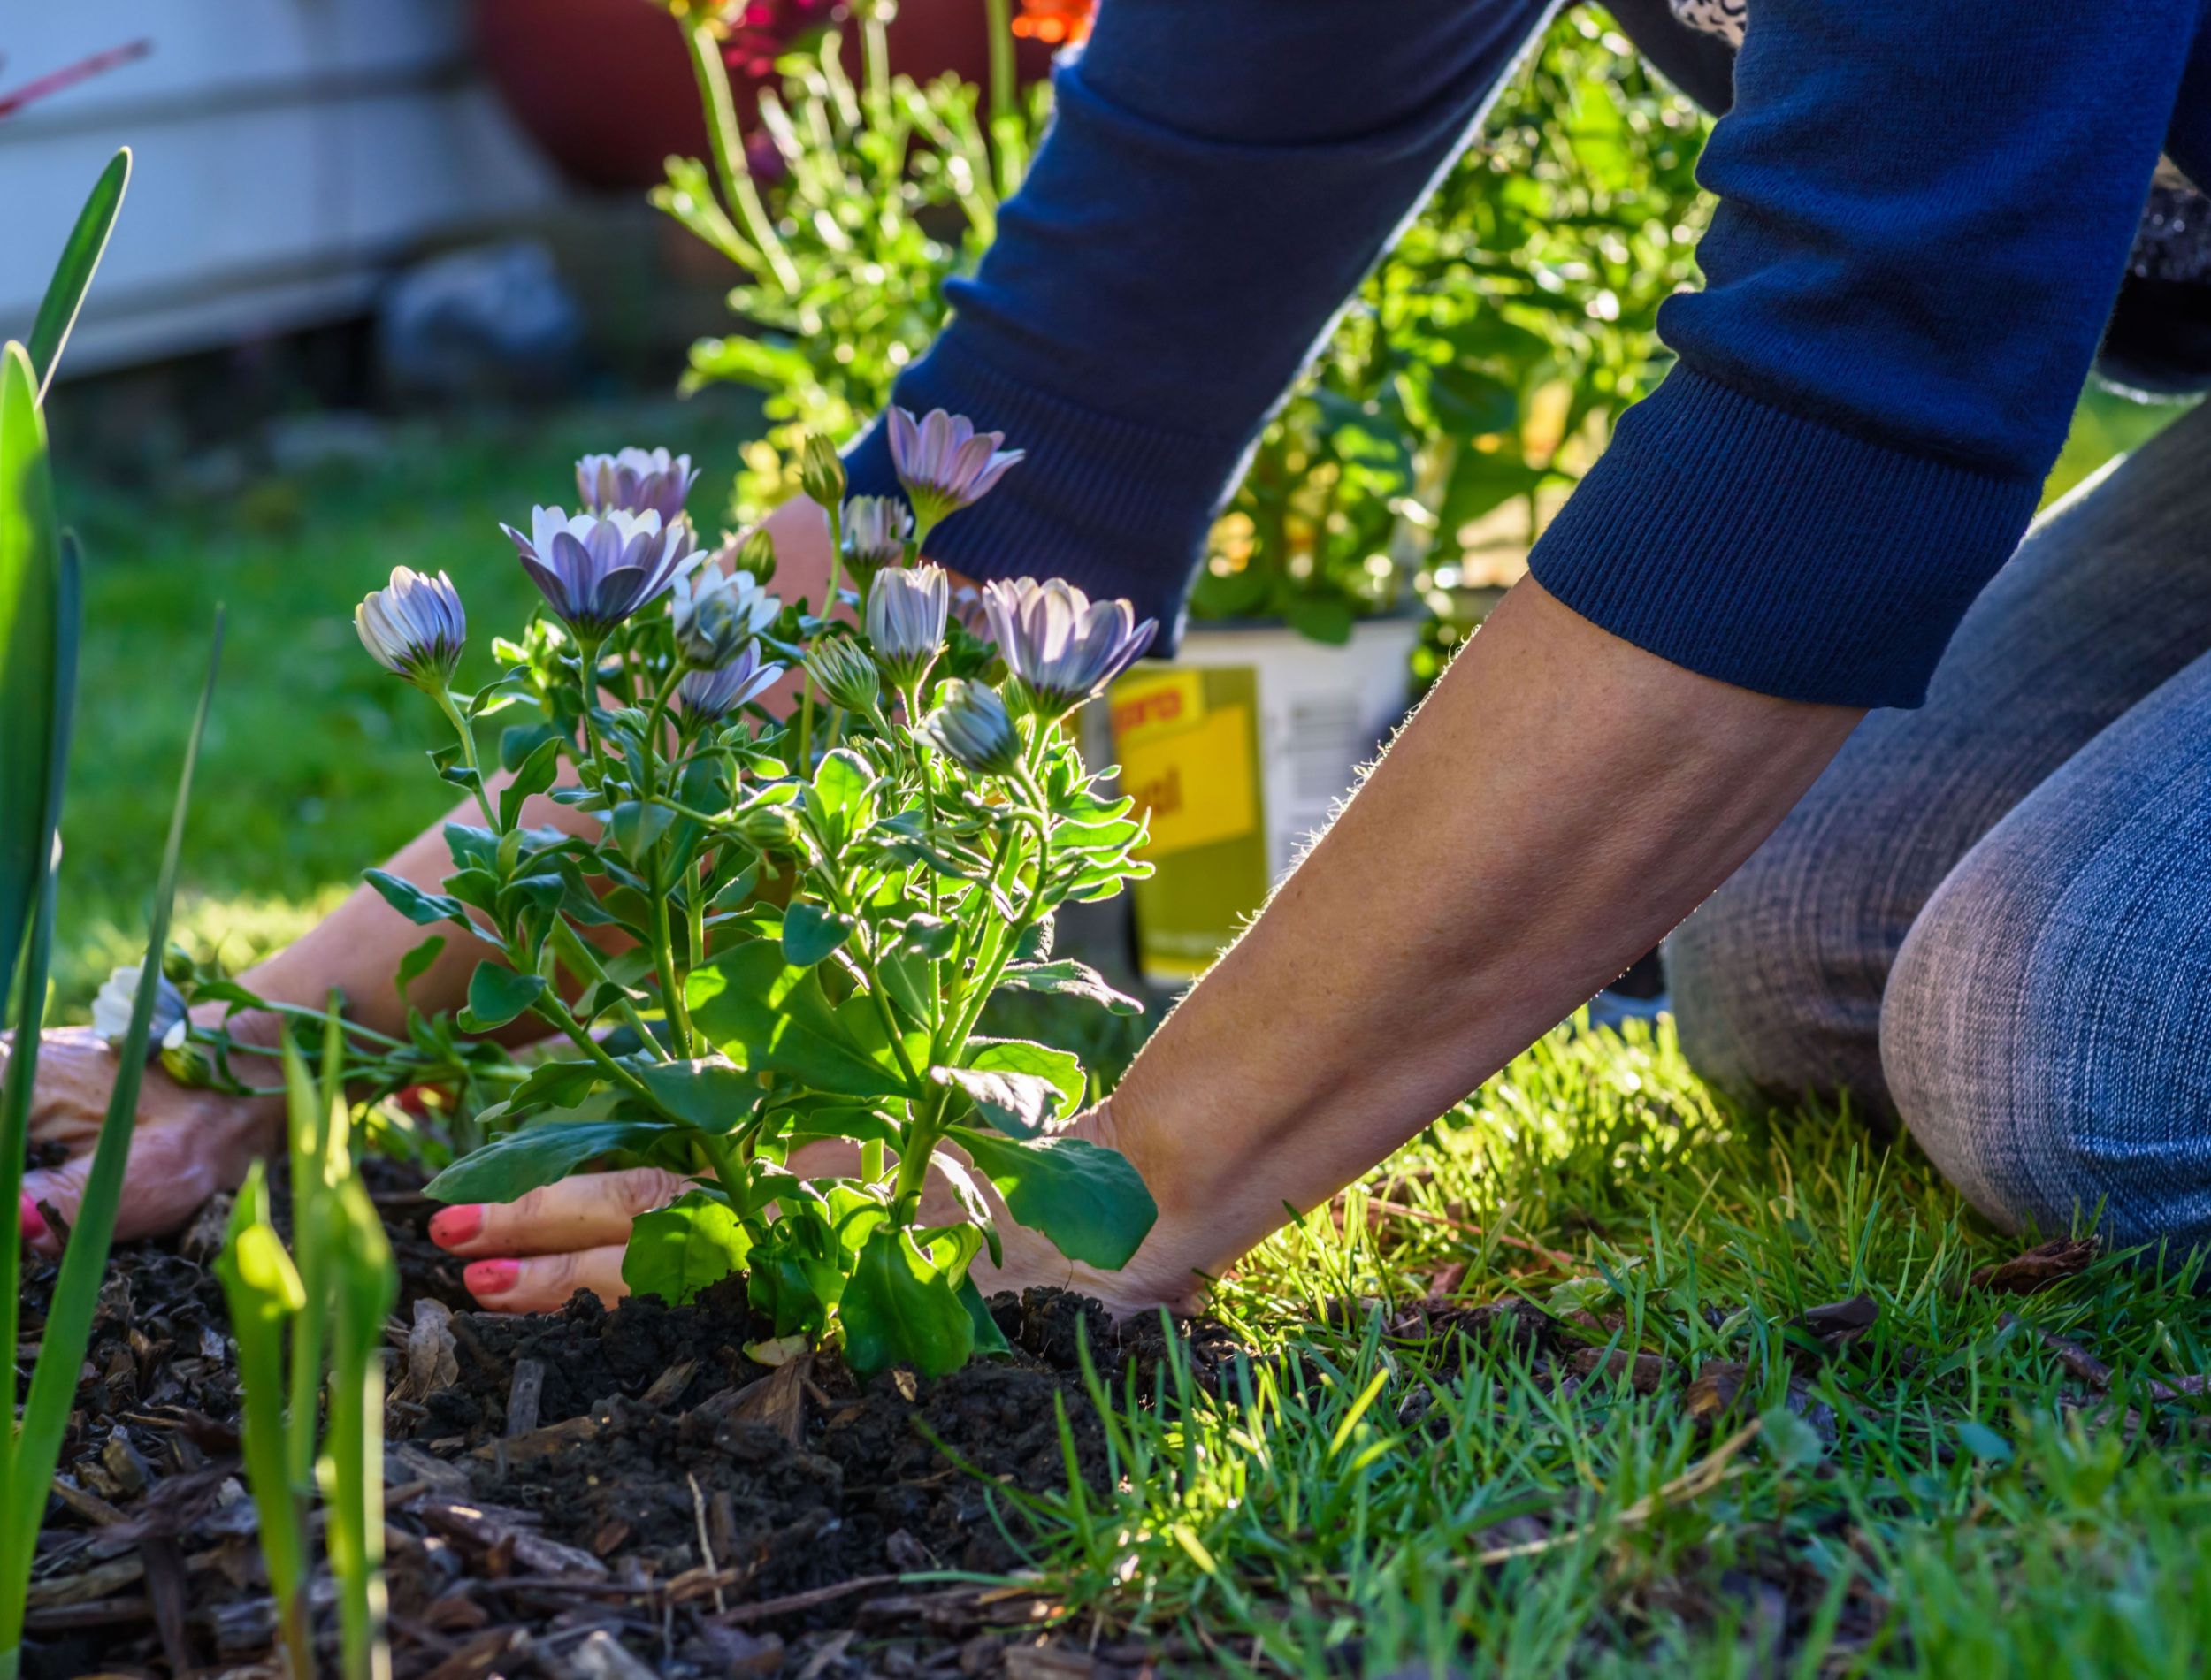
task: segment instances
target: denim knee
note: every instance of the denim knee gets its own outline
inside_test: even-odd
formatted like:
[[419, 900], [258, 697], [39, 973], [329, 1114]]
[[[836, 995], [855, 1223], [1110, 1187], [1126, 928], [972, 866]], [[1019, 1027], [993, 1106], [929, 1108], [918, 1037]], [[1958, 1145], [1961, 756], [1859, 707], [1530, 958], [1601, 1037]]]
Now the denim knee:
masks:
[[1786, 824], [1667, 940], [1664, 952], [1668, 987], [1684, 1052], [1702, 1076], [1720, 1086], [1786, 1097], [1848, 1092], [1878, 1108], [1885, 1100], [1878, 1047], [1879, 998], [1889, 953], [1870, 943], [1865, 922], [1845, 911], [1832, 875], [1822, 877], [1820, 847], [1803, 843], [1793, 824]]
[[[1959, 863], [1915, 923], [1893, 968], [1882, 1013], [1881, 1042], [1888, 1089], [1900, 1117], [1944, 1176], [1981, 1212], [2003, 1228], [2057, 1234], [2090, 1222], [2115, 1247], [2167, 1242], [2180, 1250], [2211, 1243], [2211, 983], [2198, 933], [2205, 857], [2150, 864], [2132, 846], [2093, 844], [2110, 829], [2039, 793]], [[2179, 837], [2168, 827], [2153, 849]]]

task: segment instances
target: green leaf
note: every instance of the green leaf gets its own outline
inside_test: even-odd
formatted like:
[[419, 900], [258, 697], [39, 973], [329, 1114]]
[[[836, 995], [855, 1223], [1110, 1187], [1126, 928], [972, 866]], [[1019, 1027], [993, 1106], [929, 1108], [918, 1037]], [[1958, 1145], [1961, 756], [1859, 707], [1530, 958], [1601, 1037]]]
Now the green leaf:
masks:
[[1289, 628], [1311, 640], [1328, 645], [1343, 645], [1350, 641], [1355, 623], [1355, 611], [1350, 600], [1337, 595], [1297, 593], [1285, 599], [1282, 616]]
[[850, 935], [854, 925], [850, 918], [830, 913], [807, 903], [793, 903], [784, 912], [782, 932], [782, 949], [788, 962], [799, 966], [812, 966], [839, 949]]
[[35, 376], [22, 346], [10, 343], [0, 363], [0, 691], [8, 721], [0, 729], [0, 964], [11, 981], [51, 854], [52, 821], [48, 809], [59, 675], [62, 569], [42, 416], [37, 409]]
[[802, 806], [826, 850], [833, 855], [872, 820], [875, 776], [863, 761], [850, 748], [838, 748], [825, 755], [812, 783], [802, 790]]
[[759, 1105], [763, 1091], [757, 1076], [719, 1057], [693, 1060], [652, 1064], [639, 1068], [639, 1076], [665, 1111], [705, 1133], [724, 1135], [747, 1119]]
[[131, 171], [132, 153], [125, 147], [106, 165], [78, 217], [46, 289], [31, 334], [27, 354], [37, 376], [37, 397], [42, 402], [83, 301], [107, 244], [124, 197]]
[[394, 975], [394, 987], [402, 1003], [407, 1002], [409, 987], [432, 967], [448, 943], [443, 935], [433, 935], [413, 948], [401, 960]]
[[1011, 1356], [1013, 1348], [990, 1312], [984, 1298], [972, 1277], [962, 1278], [959, 1291], [960, 1298], [968, 1313], [974, 1333], [974, 1354], [985, 1356]]
[[636, 1120], [593, 1121], [551, 1120], [527, 1126], [489, 1143], [447, 1168], [425, 1187], [425, 1195], [447, 1203], [511, 1202], [532, 1190], [562, 1179], [591, 1158], [619, 1151], [639, 1152], [671, 1134], [665, 1122]]
[[548, 737], [535, 747], [515, 773], [513, 779], [500, 795], [499, 813], [502, 829], [512, 830], [519, 819], [522, 808], [526, 800], [550, 789], [558, 776], [560, 744], [558, 737]]
[[1132, 1164], [1116, 1151], [1073, 1137], [1045, 1137], [1022, 1142], [956, 1125], [949, 1132], [1005, 1197], [1011, 1215], [1021, 1224], [1043, 1233], [1067, 1257], [1110, 1270], [1121, 1268], [1134, 1256], [1157, 1218], [1157, 1205]]
[[1968, 1419], [1957, 1423], [1955, 1429], [1960, 1442], [1975, 1459], [1983, 1462], [2000, 1466], [2009, 1462], [2015, 1455], [2015, 1449], [2010, 1442], [1994, 1431], [1977, 1421]]
[[913, 1096], [886, 1048], [856, 1036], [852, 1018], [831, 1009], [815, 968], [790, 966], [777, 943], [753, 939], [733, 948], [708, 967], [693, 971], [686, 984], [686, 998], [694, 1024], [717, 1049], [742, 1065], [785, 1073], [821, 1091], [858, 1096]]
[[[223, 642], [223, 617], [218, 610], [207, 672], [189, 735], [153, 899], [147, 948], [128, 1029], [116, 1053], [116, 1073], [92, 1162], [83, 1183], [76, 1219], [56, 1281], [11, 1460], [8, 1509], [0, 1510], [0, 1534], [30, 1535], [38, 1528], [50, 1487], [107, 1265], [136, 1116], [162, 957], [165, 951], [191, 790], [211, 702]], [[19, 347], [10, 347], [0, 378], [0, 416], [15, 409], [26, 362]]]
[[520, 973], [498, 962], [488, 959], [478, 963], [469, 983], [467, 1005], [457, 1019], [463, 1031], [477, 1033], [491, 1031], [512, 1022], [532, 1007], [547, 989], [542, 975]]
[[450, 920], [473, 930], [467, 920], [464, 906], [458, 899], [441, 894], [432, 894], [397, 876], [378, 868], [364, 872], [364, 878], [393, 907], [419, 927]]
[[633, 863], [642, 866], [654, 846], [675, 821], [675, 813], [665, 806], [627, 801], [616, 805], [608, 817], [608, 833], [623, 853]]
[[968, 1070], [984, 1073], [1004, 1073], [1039, 1076], [1051, 1082], [1061, 1100], [1056, 1115], [1047, 1115], [1046, 1119], [1074, 1115], [1083, 1106], [1088, 1086], [1079, 1058], [1072, 1053], [1029, 1040], [970, 1038], [964, 1059]]
[[542, 744], [557, 738], [557, 732], [551, 725], [542, 722], [509, 725], [502, 730], [499, 748], [499, 757], [501, 767], [514, 771], [532, 755]]
[[506, 1101], [510, 1112], [546, 1108], [564, 1109], [575, 1107], [608, 1077], [597, 1063], [588, 1061], [557, 1061], [539, 1065], [517, 1086]]
[[1039, 1073], [935, 1066], [930, 1070], [930, 1079], [965, 1095], [988, 1124], [1010, 1135], [1024, 1139], [1037, 1136], [1060, 1106], [1061, 1095], [1054, 1081]]
[[637, 1218], [623, 1258], [622, 1279], [634, 1294], [656, 1296], [670, 1304], [687, 1304], [703, 1289], [744, 1270], [752, 1242], [738, 1214], [722, 1200], [702, 1190], [691, 1191], [669, 1206]]
[[1100, 1004], [1117, 1015], [1132, 1016], [1143, 1013], [1142, 1002], [1116, 989], [1094, 967], [1073, 959], [1060, 959], [1054, 962], [1009, 966], [1000, 982], [1006, 988], [1075, 997]]
[[975, 1348], [975, 1325], [958, 1289], [981, 1235], [970, 1231], [971, 1242], [949, 1234], [923, 1252], [908, 1231], [885, 1226], [875, 1228], [861, 1249], [853, 1273], [845, 1284], [838, 1310], [845, 1334], [846, 1363], [859, 1375], [869, 1375], [902, 1363], [931, 1378], [949, 1374], [965, 1363]]

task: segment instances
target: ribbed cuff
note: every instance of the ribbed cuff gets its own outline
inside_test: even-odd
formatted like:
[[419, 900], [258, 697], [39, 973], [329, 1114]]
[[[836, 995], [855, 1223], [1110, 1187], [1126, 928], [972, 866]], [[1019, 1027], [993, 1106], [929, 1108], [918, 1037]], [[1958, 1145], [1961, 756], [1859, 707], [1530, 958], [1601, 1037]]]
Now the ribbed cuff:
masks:
[[[1240, 472], [1245, 440], [1191, 437], [1136, 425], [1077, 408], [1001, 375], [964, 349], [956, 324], [926, 356], [898, 379], [893, 400], [918, 415], [939, 407], [1006, 434], [1006, 445], [1027, 454], [981, 502], [946, 519], [930, 540], [930, 557], [980, 580], [1028, 576], [1064, 578], [1093, 596], [1129, 598], [1139, 619], [1157, 618], [1162, 629], [1154, 653], [1169, 653], [1180, 638], [1184, 601], [1213, 523]], [[899, 492], [884, 426], [878, 420], [845, 457], [852, 493], [883, 495]]]
[[1870, 707], [1919, 706], [1932, 670], [1969, 604], [2016, 547], [2039, 502], [2039, 482], [1995, 477], [1864, 440], [1750, 399], [1683, 365], [1623, 418], [1610, 446], [1533, 551], [1530, 571], [1548, 592], [1594, 622], [1668, 661], [1733, 684], [1786, 699]]

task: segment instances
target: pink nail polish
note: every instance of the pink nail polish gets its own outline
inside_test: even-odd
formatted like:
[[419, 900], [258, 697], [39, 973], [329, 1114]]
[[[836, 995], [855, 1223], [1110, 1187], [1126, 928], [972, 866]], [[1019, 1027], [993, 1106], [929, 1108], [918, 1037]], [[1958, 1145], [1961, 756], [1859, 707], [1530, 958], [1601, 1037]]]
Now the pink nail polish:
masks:
[[517, 1261], [510, 1259], [493, 1259], [473, 1262], [465, 1268], [463, 1276], [465, 1287], [479, 1297], [501, 1294], [511, 1289], [518, 1279], [520, 1266]]
[[457, 1204], [442, 1210], [432, 1217], [428, 1226], [428, 1233], [434, 1243], [449, 1249], [474, 1239], [484, 1226], [485, 1212], [483, 1204]]
[[46, 1223], [30, 1195], [26, 1193], [20, 1199], [20, 1226], [23, 1241], [36, 1242], [44, 1241], [49, 1233]]

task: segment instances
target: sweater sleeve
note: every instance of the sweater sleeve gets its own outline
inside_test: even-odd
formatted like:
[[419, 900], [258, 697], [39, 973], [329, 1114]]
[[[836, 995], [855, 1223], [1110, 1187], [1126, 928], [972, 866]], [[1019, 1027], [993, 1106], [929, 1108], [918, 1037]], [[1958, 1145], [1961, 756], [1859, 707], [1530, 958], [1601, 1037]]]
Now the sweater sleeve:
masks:
[[[956, 315], [929, 354], [899, 378], [892, 400], [917, 412], [941, 406], [1002, 431], [1029, 455], [983, 502], [945, 523], [931, 554], [978, 577], [1058, 574], [1094, 593], [1126, 596], [1173, 632], [1208, 531], [1264, 422], [1375, 260], [1464, 144], [1480, 111], [1548, 9], [1543, 0], [1102, 0], [1091, 40], [1056, 72], [1054, 125], [975, 275], [947, 287]], [[885, 494], [897, 487], [880, 424], [853, 447], [846, 465], [855, 492]]]
[[1537, 546], [1531, 569], [1550, 592], [1600, 625], [1687, 668], [1778, 696], [1856, 706], [1916, 706], [1958, 619], [2023, 535], [2060, 446], [2117, 287], [2198, 28], [2201, 0], [2141, 0], [2121, 13], [2042, 0], [1756, 0], [1735, 76], [1735, 108], [1716, 127], [1699, 172], [1720, 202], [1700, 251], [1707, 287], [1668, 302], [1658, 325], [1680, 360], [1656, 393], [1624, 416], [1612, 444]]

